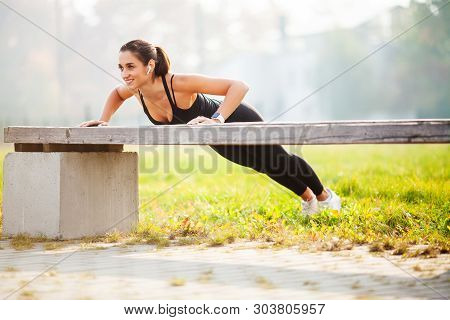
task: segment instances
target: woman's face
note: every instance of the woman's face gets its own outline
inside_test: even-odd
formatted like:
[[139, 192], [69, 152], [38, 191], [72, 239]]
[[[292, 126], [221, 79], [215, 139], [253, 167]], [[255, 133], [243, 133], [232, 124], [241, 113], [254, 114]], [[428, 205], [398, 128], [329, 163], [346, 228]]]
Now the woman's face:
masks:
[[122, 78], [130, 89], [136, 89], [142, 86], [148, 79], [149, 75], [146, 74], [147, 68], [133, 53], [129, 51], [123, 51], [119, 53], [119, 62], [118, 66], [121, 72], [121, 76]]

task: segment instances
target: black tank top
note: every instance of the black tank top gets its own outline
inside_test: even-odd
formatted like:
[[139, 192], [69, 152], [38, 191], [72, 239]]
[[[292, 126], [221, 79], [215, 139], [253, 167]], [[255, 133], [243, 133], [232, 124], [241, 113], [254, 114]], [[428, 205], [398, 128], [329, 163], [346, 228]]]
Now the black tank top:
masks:
[[175, 97], [172, 85], [172, 82], [174, 75], [172, 75], [170, 83], [173, 97], [173, 101], [170, 94], [165, 77], [166, 76], [162, 76], [162, 79], [165, 91], [171, 106], [173, 116], [172, 121], [167, 123], [158, 121], [152, 118], [146, 107], [143, 97], [142, 93], [138, 89], [144, 112], [152, 123], [156, 125], [164, 125], [185, 124], [191, 120], [199, 116], [204, 116], [209, 118], [215, 113], [219, 106], [221, 102], [215, 99], [210, 98], [205, 96], [201, 93], [197, 93], [197, 97], [192, 106], [188, 109], [182, 109], [177, 106]]

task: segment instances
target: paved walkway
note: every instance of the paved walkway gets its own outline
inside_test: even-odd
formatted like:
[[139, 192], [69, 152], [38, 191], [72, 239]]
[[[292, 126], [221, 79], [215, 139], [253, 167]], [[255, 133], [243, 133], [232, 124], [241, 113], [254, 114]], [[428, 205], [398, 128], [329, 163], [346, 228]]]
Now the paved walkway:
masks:
[[[332, 252], [302, 252], [295, 248], [275, 250], [258, 248], [259, 244], [251, 242], [233, 244], [222, 247], [186, 246], [157, 249], [151, 245], [140, 245], [94, 244], [102, 249], [92, 247], [83, 248], [78, 244], [71, 244], [57, 250], [45, 250], [40, 243], [34, 249], [19, 251], [12, 249], [4, 239], [0, 244], [0, 293], [2, 298], [19, 299], [252, 299], [439, 299], [450, 296], [450, 256], [446, 254], [431, 259], [417, 258], [405, 259], [385, 253], [371, 254], [366, 246], [355, 247], [351, 250]], [[57, 266], [36, 279], [22, 289], [10, 294], [59, 261]]]

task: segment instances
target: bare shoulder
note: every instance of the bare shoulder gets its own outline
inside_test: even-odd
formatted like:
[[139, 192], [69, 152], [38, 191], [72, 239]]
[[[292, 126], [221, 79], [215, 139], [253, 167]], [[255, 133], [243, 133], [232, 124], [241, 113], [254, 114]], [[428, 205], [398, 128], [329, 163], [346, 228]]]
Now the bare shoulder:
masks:
[[135, 89], [131, 89], [127, 86], [123, 84], [120, 85], [116, 87], [116, 89], [117, 92], [120, 97], [124, 100], [125, 100], [133, 96], [134, 96], [138, 95], [138, 91]]

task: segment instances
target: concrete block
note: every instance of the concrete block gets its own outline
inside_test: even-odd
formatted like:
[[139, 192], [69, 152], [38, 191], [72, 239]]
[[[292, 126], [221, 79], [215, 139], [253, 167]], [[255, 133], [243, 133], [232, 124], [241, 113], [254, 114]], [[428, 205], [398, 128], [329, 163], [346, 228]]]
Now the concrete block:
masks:
[[117, 230], [124, 232], [130, 231], [138, 222], [138, 157], [136, 152], [18, 152], [6, 154], [3, 165], [3, 234], [9, 236], [21, 233], [27, 233], [34, 236], [42, 234], [50, 238], [70, 239], [96, 235]]

